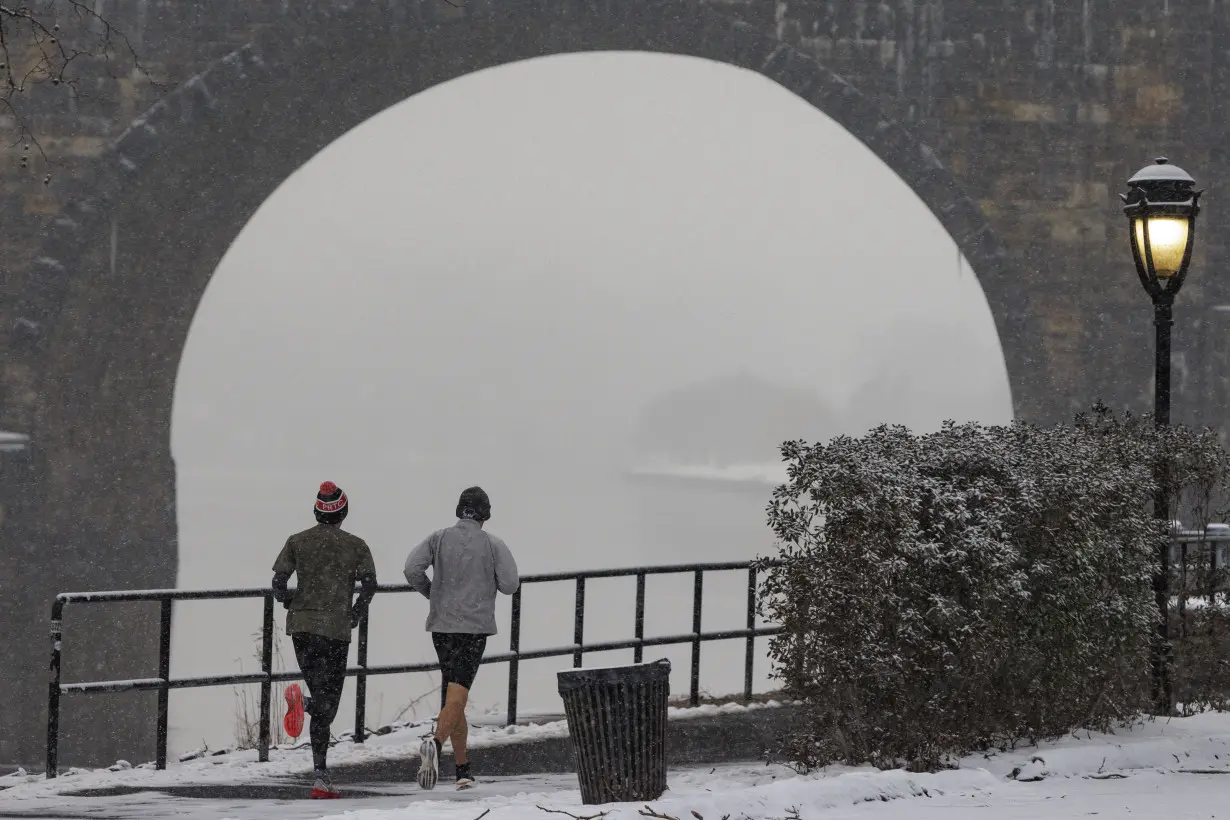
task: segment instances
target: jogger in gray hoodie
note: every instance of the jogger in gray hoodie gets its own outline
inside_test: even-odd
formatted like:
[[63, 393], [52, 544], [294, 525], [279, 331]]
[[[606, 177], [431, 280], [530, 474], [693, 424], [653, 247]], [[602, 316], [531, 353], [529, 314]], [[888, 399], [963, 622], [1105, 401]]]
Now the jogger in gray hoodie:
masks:
[[[491, 504], [487, 494], [478, 486], [463, 490], [456, 508], [457, 524], [434, 532], [410, 553], [403, 570], [408, 584], [431, 601], [425, 630], [431, 632], [446, 687], [446, 701], [438, 717], [435, 736], [424, 741], [420, 749], [421, 763], [417, 781], [425, 789], [434, 788], [439, 776], [439, 758], [443, 742], [451, 739], [457, 771], [457, 789], [473, 786], [466, 746], [468, 731], [464, 710], [485, 649], [487, 637], [496, 634], [495, 603], [497, 592], [514, 595], [520, 584], [516, 562], [503, 540], [483, 530], [483, 525], [490, 518]], [[425, 572], [431, 567], [431, 579]]]

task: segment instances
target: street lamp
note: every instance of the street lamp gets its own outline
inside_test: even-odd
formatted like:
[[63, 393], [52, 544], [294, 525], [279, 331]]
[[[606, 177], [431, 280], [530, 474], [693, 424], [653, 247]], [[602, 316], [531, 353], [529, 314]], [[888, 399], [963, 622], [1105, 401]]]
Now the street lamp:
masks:
[[[1170, 420], [1171, 348], [1172, 306], [1186, 276], [1193, 249], [1200, 191], [1194, 191], [1195, 180], [1165, 158], [1158, 158], [1155, 163], [1140, 170], [1128, 182], [1130, 192], [1121, 195], [1129, 225], [1129, 235], [1133, 256], [1142, 285], [1153, 301], [1156, 338], [1155, 361], [1155, 424], [1168, 427]], [[1153, 693], [1157, 714], [1169, 714], [1173, 705], [1170, 675], [1169, 608], [1169, 537], [1165, 545], [1160, 546], [1153, 584], [1160, 617], [1153, 655]], [[1159, 460], [1154, 513], [1169, 534], [1169, 496], [1164, 465]]]

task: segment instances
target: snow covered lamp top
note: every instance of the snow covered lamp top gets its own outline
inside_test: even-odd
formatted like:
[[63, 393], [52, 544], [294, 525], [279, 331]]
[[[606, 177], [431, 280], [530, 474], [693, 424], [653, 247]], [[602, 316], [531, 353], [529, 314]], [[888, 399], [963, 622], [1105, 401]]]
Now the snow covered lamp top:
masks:
[[1198, 201], [1202, 191], [1194, 191], [1195, 181], [1188, 173], [1162, 157], [1139, 171], [1128, 181], [1129, 193], [1120, 195], [1130, 224], [1129, 236], [1134, 260], [1144, 288], [1155, 299], [1172, 299], [1181, 286], [1189, 264], [1194, 243], [1195, 219], [1199, 211]]

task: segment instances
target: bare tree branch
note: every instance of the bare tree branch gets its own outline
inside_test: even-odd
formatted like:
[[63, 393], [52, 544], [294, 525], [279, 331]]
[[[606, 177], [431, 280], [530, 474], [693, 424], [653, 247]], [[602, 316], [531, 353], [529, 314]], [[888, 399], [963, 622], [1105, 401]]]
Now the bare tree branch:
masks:
[[399, 721], [408, 713], [415, 709], [419, 703], [434, 695], [438, 695], [439, 690], [439, 686], [435, 684], [433, 678], [433, 683], [432, 688], [414, 698], [410, 701], [392, 718], [391, 723], [395, 723]]
[[577, 815], [567, 811], [547, 808], [537, 804], [537, 807], [542, 811], [551, 814], [558, 814], [565, 815], [576, 820], [596, 820], [606, 816], [608, 812], [601, 812], [591, 815]]
[[637, 810], [639, 815], [650, 818], [655, 818], [658, 820], [679, 820], [679, 818], [663, 813], [657, 812], [647, 805], [642, 809]]
[[31, 146], [50, 165], [50, 160], [35, 133], [33, 121], [38, 103], [47, 98], [35, 96], [47, 86], [46, 93], [61, 93], [73, 101], [89, 98], [81, 74], [99, 71], [114, 81], [121, 78], [120, 70], [141, 75], [154, 87], [162, 86], [150, 77], [128, 35], [83, 0], [50, 0], [36, 5], [14, 0], [0, 0], [0, 115], [10, 122], [0, 124], [0, 131], [10, 129], [9, 148], [21, 147], [21, 168], [29, 168]]

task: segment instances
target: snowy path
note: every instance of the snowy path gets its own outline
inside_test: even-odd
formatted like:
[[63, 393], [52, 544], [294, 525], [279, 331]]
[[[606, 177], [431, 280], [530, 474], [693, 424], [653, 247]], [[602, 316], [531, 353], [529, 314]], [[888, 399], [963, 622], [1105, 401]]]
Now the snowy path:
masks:
[[[847, 805], [817, 805], [799, 788], [795, 803], [803, 820], [989, 820], [1103, 818], [1230, 818], [1230, 776], [1140, 771], [1121, 779], [1099, 780], [1064, 778], [1033, 783], [978, 781], [978, 778], [952, 778], [952, 772], [934, 776], [927, 796], [853, 803], [861, 794], [831, 795]], [[446, 787], [424, 794], [416, 786], [354, 785], [346, 790], [352, 795], [361, 790], [379, 790], [380, 796], [351, 797], [328, 803], [291, 799], [201, 799], [150, 794], [97, 798], [60, 798], [10, 814], [0, 799], [0, 817], [113, 820], [149, 820], [172, 817], [187, 820], [316, 820], [324, 816], [348, 820], [474, 820], [488, 808], [487, 820], [549, 820], [565, 816], [544, 814], [538, 807], [569, 808], [574, 814], [594, 814], [596, 809], [580, 807], [573, 776], [553, 776], [498, 779], [463, 794]], [[740, 782], [760, 782], [750, 787], [763, 792], [771, 774], [746, 768], [716, 772], [712, 784], [722, 783], [730, 790], [705, 794], [702, 784], [710, 771], [684, 772], [672, 778], [675, 794], [654, 802], [655, 810], [687, 820], [692, 805], [708, 820], [720, 820], [716, 810], [740, 812], [755, 810]], [[775, 820], [788, 816], [789, 802], [767, 799], [754, 820]], [[622, 807], [608, 816], [609, 820], [639, 819], [634, 807]], [[947, 791], [943, 780], [951, 780], [956, 788]]]
[[[1230, 818], [1230, 714], [1211, 714], [1146, 724], [1113, 734], [1073, 736], [1032, 748], [967, 757], [958, 769], [929, 774], [835, 767], [801, 777], [784, 767], [748, 763], [671, 770], [669, 791], [651, 805], [657, 813], [680, 819], [720, 820], [726, 814], [733, 820], [921, 820], [1109, 817]], [[302, 800], [307, 781], [276, 766], [234, 765], [183, 768], [175, 772], [97, 772], [50, 782], [31, 779], [0, 793], [0, 817], [138, 820], [166, 817], [207, 820], [290, 818], [294, 820], [478, 820], [560, 820], [565, 814], [544, 814], [540, 806], [581, 816], [606, 811], [606, 820], [641, 820], [637, 805], [582, 807], [574, 775], [548, 775], [489, 779], [473, 791], [458, 793], [445, 782], [434, 792], [422, 793], [412, 783], [344, 784], [345, 799], [327, 803]], [[94, 792], [87, 796], [66, 794], [73, 779]]]
[[[498, 778], [466, 792], [456, 792], [448, 782], [429, 793], [424, 793], [412, 782], [404, 785], [382, 784], [348, 784], [343, 787], [344, 798], [326, 803], [302, 799], [311, 785], [259, 782], [246, 787], [236, 784], [234, 796], [191, 797], [191, 789], [172, 787], [177, 794], [155, 792], [95, 797], [56, 796], [23, 803], [7, 801], [0, 792], [0, 818], [40, 818], [108, 820], [150, 820], [173, 817], [185, 820], [263, 820], [267, 818], [286, 818], [290, 820], [313, 820], [330, 813], [403, 809], [420, 804], [439, 805], [441, 800], [466, 808], [466, 813], [476, 816], [493, 800], [508, 801], [525, 794], [552, 795], [576, 790], [576, 779], [572, 774], [514, 778]], [[210, 790], [215, 795], [218, 790], [214, 785]], [[249, 790], [259, 795], [243, 794]]]

